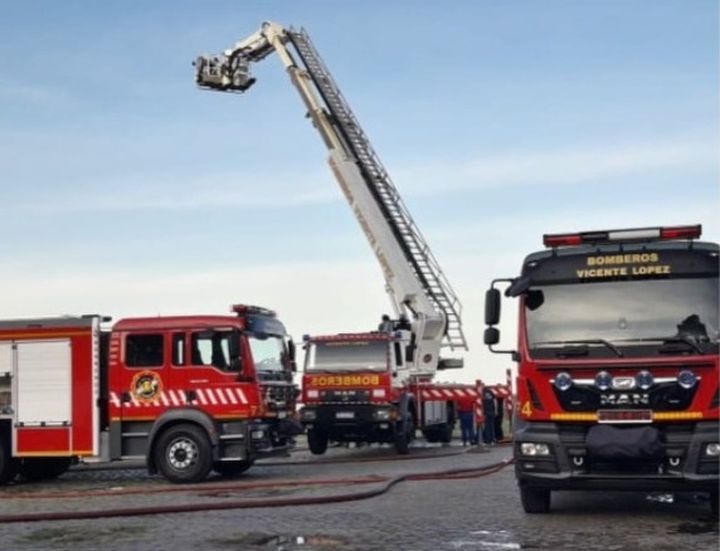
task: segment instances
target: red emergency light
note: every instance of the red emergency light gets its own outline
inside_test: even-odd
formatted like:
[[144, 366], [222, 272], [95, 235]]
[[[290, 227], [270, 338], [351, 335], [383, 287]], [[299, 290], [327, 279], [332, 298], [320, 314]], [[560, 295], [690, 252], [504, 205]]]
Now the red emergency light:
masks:
[[575, 246], [583, 244], [626, 243], [665, 240], [690, 239], [700, 238], [702, 227], [699, 225], [664, 227], [594, 231], [566, 234], [544, 234], [543, 239], [544, 245], [549, 248], [565, 246]]

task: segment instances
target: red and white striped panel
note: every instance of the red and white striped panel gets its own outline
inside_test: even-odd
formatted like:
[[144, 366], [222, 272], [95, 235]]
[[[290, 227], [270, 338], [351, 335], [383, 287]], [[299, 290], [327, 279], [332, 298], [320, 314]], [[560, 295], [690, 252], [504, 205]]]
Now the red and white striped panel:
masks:
[[477, 380], [475, 387], [476, 397], [475, 401], [474, 410], [475, 424], [478, 426], [484, 424], [485, 420], [482, 398], [484, 391], [484, 385], [481, 380]]
[[453, 399], [472, 398], [476, 397], [476, 390], [471, 387], [432, 387], [430, 388], [422, 388], [420, 392], [423, 400]]
[[163, 390], [155, 399], [148, 401], [141, 401], [132, 396], [130, 401], [122, 403], [118, 394], [114, 392], [110, 392], [110, 401], [115, 407], [135, 408], [183, 406], [187, 404], [211, 406], [218, 405], [247, 405], [249, 402], [242, 389], [225, 387], [227, 388], [203, 388], [193, 389], [196, 393], [197, 399], [187, 402], [184, 392], [177, 390]]

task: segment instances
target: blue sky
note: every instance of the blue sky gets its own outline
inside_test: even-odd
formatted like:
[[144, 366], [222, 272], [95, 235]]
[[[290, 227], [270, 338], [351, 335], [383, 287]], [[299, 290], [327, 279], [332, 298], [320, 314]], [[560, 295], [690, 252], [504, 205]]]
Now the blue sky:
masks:
[[366, 329], [389, 308], [378, 266], [327, 168], [324, 150], [278, 60], [270, 57], [254, 68], [258, 83], [243, 97], [197, 91], [190, 62], [200, 53], [217, 53], [257, 29], [264, 19], [306, 27], [387, 168], [464, 304], [466, 331], [470, 337], [469, 369], [453, 378], [499, 380], [507, 358], [490, 356], [481, 344], [483, 293], [491, 278], [515, 275], [524, 255], [540, 247], [543, 232], [703, 222], [706, 240], [720, 241], [720, 191], [718, 187], [718, 6], [716, 1], [548, 0], [539, 1], [351, 2], [50, 1], [4, 2], [0, 28], [0, 168], [0, 233], [0, 268], [4, 281], [0, 307], [4, 317], [100, 311], [115, 316], [164, 313], [224, 311], [230, 302], [256, 302], [278, 309], [293, 334]]

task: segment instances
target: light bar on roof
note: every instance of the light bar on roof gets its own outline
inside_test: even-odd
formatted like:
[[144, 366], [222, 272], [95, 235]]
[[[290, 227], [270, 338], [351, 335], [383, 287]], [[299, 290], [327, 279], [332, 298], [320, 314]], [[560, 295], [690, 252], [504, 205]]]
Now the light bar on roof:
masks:
[[700, 238], [702, 228], [700, 224], [684, 226], [643, 228], [596, 231], [564, 234], [545, 234], [542, 241], [546, 247], [574, 246], [584, 244], [619, 243], [642, 242], [664, 240], [691, 239]]
[[275, 317], [276, 313], [269, 309], [257, 306], [241, 304], [232, 304], [230, 310], [230, 311], [238, 314], [239, 315], [246, 315], [250, 314], [263, 315], [271, 317]]

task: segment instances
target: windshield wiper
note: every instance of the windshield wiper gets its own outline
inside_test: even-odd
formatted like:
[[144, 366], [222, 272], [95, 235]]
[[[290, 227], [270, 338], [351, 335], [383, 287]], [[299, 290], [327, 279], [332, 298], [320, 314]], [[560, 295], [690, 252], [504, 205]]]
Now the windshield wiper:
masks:
[[[623, 342], [658, 342], [662, 344], [657, 352], [667, 354], [686, 351], [688, 346], [695, 352], [701, 355], [705, 353], [704, 351], [695, 340], [685, 335], [680, 336], [662, 337], [656, 337], [629, 339], [623, 339]], [[672, 345], [685, 345], [682, 350]]]
[[700, 355], [704, 354], [703, 350], [694, 340], [687, 336], [677, 336], [663, 339], [663, 344], [659, 350], [660, 353], [672, 353], [677, 349], [672, 346], [674, 345], [687, 345]]
[[[604, 339], [580, 339], [578, 340], [544, 341], [533, 343], [536, 345], [548, 345], [557, 344], [565, 346], [566, 345], [581, 345], [598, 344], [603, 345], [612, 351], [619, 357], [625, 357], [621, 350], [612, 343]], [[571, 347], [567, 347], [558, 353], [558, 355], [564, 355], [568, 356], [573, 355], [589, 355], [589, 350], [585, 347], [575, 347], [576, 351]]]

